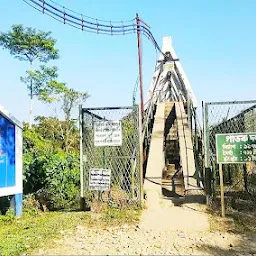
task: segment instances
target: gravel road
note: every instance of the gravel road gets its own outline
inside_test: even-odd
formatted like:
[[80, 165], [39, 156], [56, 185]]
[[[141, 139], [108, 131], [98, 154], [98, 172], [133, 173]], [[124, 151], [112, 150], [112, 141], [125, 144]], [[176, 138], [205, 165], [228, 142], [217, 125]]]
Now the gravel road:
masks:
[[256, 237], [249, 237], [226, 232], [210, 231], [209, 215], [204, 210], [201, 205], [189, 205], [178, 207], [173, 205], [167, 201], [159, 203], [158, 207], [148, 208], [143, 213], [139, 225], [125, 225], [117, 227], [103, 228], [90, 228], [80, 225], [76, 227], [76, 231], [63, 231], [65, 234], [63, 239], [59, 240], [55, 240], [49, 249], [42, 249], [38, 251], [37, 255], [256, 255]]

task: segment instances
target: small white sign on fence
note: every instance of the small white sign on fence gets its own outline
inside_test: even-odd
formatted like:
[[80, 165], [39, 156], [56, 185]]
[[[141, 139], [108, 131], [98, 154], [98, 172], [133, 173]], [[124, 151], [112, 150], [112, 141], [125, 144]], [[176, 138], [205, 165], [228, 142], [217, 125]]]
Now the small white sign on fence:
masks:
[[108, 191], [110, 190], [111, 172], [111, 170], [110, 169], [92, 168], [91, 170], [90, 168], [89, 179], [89, 190], [93, 190]]
[[94, 146], [121, 146], [122, 144], [122, 132], [121, 121], [97, 121], [95, 122], [94, 123]]

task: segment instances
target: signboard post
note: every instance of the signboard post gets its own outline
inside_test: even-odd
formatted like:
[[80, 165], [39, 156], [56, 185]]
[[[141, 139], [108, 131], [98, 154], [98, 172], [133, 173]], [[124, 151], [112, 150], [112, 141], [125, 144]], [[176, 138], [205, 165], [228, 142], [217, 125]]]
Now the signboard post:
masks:
[[256, 133], [232, 133], [230, 134], [216, 134], [216, 149], [217, 163], [219, 164], [220, 184], [221, 194], [221, 198], [222, 216], [225, 217], [224, 196], [223, 176], [222, 167], [223, 164], [228, 164], [232, 163], [233, 164], [239, 163], [256, 162]]
[[223, 172], [222, 165], [220, 162], [219, 166], [219, 170], [220, 182], [221, 200], [221, 209], [222, 217], [225, 217], [225, 206], [224, 195], [224, 191], [223, 176]]

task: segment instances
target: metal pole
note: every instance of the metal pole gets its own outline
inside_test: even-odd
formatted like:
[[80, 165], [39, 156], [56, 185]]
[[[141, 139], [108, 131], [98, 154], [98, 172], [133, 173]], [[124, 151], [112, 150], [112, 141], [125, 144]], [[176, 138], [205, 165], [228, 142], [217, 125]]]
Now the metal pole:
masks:
[[83, 121], [82, 114], [82, 105], [79, 105], [79, 122], [80, 140], [80, 206], [81, 210], [85, 210], [86, 206], [86, 204], [84, 194], [84, 178], [83, 161], [83, 139], [82, 134], [83, 136], [82, 130], [83, 124], [82, 119]]
[[203, 116], [203, 136], [204, 156], [204, 183], [206, 195], [206, 202], [209, 206], [210, 202], [210, 186], [211, 182], [210, 167], [209, 148], [209, 139], [208, 114], [208, 104], [204, 102], [202, 102]]
[[140, 15], [136, 14], [137, 33], [138, 51], [139, 70], [140, 84], [140, 98], [141, 110], [142, 114], [144, 111], [144, 107], [143, 90], [143, 84], [142, 67], [142, 49], [141, 42], [140, 25], [140, 21], [139, 16]]
[[[106, 168], [105, 159], [105, 146], [103, 146], [102, 149], [102, 168], [105, 169]], [[102, 192], [100, 189], [98, 192], [98, 200], [101, 201], [102, 201]], [[110, 194], [111, 193], [108, 193], [108, 197]], [[105, 121], [105, 118], [104, 119]]]
[[139, 105], [139, 161], [140, 177], [140, 191], [141, 203], [144, 197], [143, 188], [143, 165], [144, 161], [143, 150], [142, 131], [142, 116], [141, 105]]
[[199, 186], [200, 184], [200, 178], [202, 178], [201, 175], [199, 167], [199, 156], [198, 143], [198, 139], [197, 122], [197, 117], [196, 110], [197, 110], [195, 107], [194, 112], [194, 127], [195, 137], [194, 141], [195, 157], [196, 165], [197, 181]]
[[224, 194], [224, 190], [223, 179], [223, 175], [222, 164], [219, 164], [219, 168], [220, 184], [221, 200], [221, 211], [222, 217], [225, 217], [225, 209]]
[[16, 193], [14, 197], [15, 205], [15, 213], [16, 217], [21, 217], [22, 215], [22, 202], [23, 194], [21, 193], [17, 194]]
[[208, 104], [204, 102], [203, 103], [203, 124], [204, 142], [204, 160], [205, 168], [209, 168], [210, 167], [209, 150], [209, 136], [208, 119]]

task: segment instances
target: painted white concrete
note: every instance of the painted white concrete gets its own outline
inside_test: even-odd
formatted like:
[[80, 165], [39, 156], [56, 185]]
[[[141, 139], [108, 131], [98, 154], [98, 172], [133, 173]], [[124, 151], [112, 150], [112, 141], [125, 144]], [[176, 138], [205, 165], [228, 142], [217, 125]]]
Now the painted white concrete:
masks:
[[[153, 101], [155, 104], [158, 98], [160, 102], [164, 102], [175, 101], [179, 100], [186, 101], [191, 100], [195, 108], [197, 104], [195, 96], [190, 83], [179, 60], [174, 49], [172, 45], [172, 37], [164, 37], [163, 39], [162, 52], [165, 53], [169, 52], [171, 57], [175, 61], [169, 60], [162, 66], [160, 62], [164, 60], [164, 57], [161, 53], [158, 60], [159, 62], [156, 67], [156, 69], [152, 79], [148, 94], [148, 102], [151, 98], [155, 99]], [[169, 79], [168, 73], [172, 75]], [[147, 103], [145, 107], [147, 109]]]

